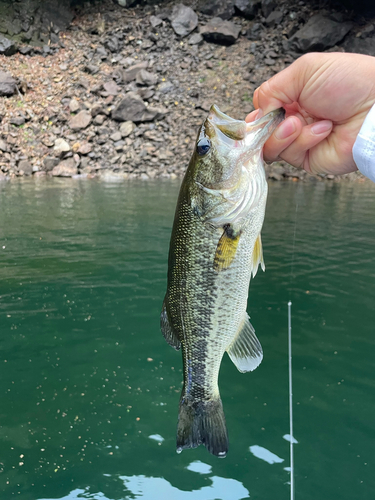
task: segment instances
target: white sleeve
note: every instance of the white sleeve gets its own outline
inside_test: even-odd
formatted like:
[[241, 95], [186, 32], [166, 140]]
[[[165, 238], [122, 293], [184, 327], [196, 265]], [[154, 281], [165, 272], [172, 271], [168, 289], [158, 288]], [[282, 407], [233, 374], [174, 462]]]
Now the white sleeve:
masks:
[[375, 182], [375, 103], [367, 115], [354, 144], [352, 151], [354, 160], [360, 172], [371, 180]]

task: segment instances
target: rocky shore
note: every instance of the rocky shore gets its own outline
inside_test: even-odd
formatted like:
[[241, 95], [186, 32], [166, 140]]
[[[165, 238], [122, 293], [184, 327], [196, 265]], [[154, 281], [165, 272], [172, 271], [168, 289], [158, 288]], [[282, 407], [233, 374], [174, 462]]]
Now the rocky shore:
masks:
[[[317, 50], [360, 52], [375, 55], [375, 19], [343, 10], [323, 9], [309, 2], [285, 0], [221, 0], [150, 3], [132, 6], [125, 0], [89, 4], [75, 12], [61, 10], [31, 15], [20, 7], [16, 13], [8, 9], [0, 21], [0, 180], [25, 176], [100, 177], [104, 179], [175, 177], [182, 175], [187, 167], [198, 128], [213, 103], [232, 116], [241, 119], [252, 110], [252, 95], [255, 88], [306, 51]], [[269, 178], [276, 180], [336, 180], [333, 176], [312, 177], [282, 162], [266, 167]], [[358, 172], [343, 178], [362, 179]]]

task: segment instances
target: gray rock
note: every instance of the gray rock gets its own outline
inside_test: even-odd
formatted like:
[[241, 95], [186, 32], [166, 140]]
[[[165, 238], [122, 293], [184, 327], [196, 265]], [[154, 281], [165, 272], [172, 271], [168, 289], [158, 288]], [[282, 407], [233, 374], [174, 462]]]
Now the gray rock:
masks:
[[152, 15], [149, 19], [150, 23], [154, 28], [158, 26], [163, 23], [162, 19], [159, 18], [159, 17]]
[[135, 4], [137, 0], [117, 0], [117, 2], [120, 6], [125, 7], [129, 7]]
[[101, 114], [97, 114], [99, 115], [96, 115], [93, 121], [95, 125], [102, 125], [104, 122], [106, 118], [106, 116]]
[[160, 84], [158, 88], [160, 92], [164, 94], [168, 93], [173, 90], [174, 87], [172, 83], [168, 81], [165, 81]]
[[92, 64], [88, 64], [84, 67], [84, 71], [90, 74], [95, 74], [99, 72], [100, 68], [97, 66]]
[[2, 34], [0, 32], [0, 54], [2, 54], [6, 56], [10, 56], [16, 53], [18, 49], [17, 48], [16, 43], [11, 40], [10, 40]]
[[23, 125], [25, 122], [25, 117], [20, 115], [9, 118], [11, 119], [10, 120], [10, 123], [14, 125], [19, 126]]
[[75, 113], [80, 109], [80, 105], [78, 101], [74, 98], [69, 102], [69, 106], [70, 112]]
[[236, 9], [240, 14], [241, 15], [248, 19], [253, 19], [256, 15], [259, 9], [261, 2], [261, 0], [235, 0], [235, 1], [234, 5]]
[[120, 141], [122, 137], [121, 132], [118, 131], [114, 132], [114, 133], [110, 135], [110, 139], [114, 142]]
[[199, 33], [195, 33], [189, 38], [188, 43], [191, 45], [198, 45], [202, 43], [203, 42], [203, 38], [201, 34]]
[[279, 24], [282, 20], [283, 18], [283, 14], [282, 12], [278, 10], [274, 10], [274, 11], [270, 13], [270, 15], [266, 18], [265, 23], [267, 26], [272, 27]]
[[135, 124], [131, 121], [127, 121], [123, 123], [121, 123], [120, 127], [120, 131], [122, 138], [126, 138], [127, 137], [132, 133], [135, 128]]
[[48, 172], [49, 171], [53, 170], [54, 167], [58, 165], [59, 161], [59, 159], [58, 158], [50, 157], [45, 157], [43, 161], [43, 169]]
[[142, 69], [137, 73], [136, 78], [136, 83], [140, 85], [149, 86], [155, 85], [156, 84], [158, 80], [158, 76], [155, 74], [151, 73], [144, 69]]
[[26, 159], [22, 159], [18, 164], [18, 169], [21, 173], [21, 170], [25, 176], [29, 176], [32, 175], [33, 169], [33, 167], [31, 163]]
[[226, 21], [218, 17], [215, 17], [209, 21], [206, 25], [201, 28], [201, 33], [205, 40], [226, 45], [230, 45], [235, 43], [239, 36], [241, 30], [241, 26], [239, 26], [229, 21]]
[[9, 151], [8, 150], [7, 144], [4, 140], [0, 139], [0, 151], [5, 152]]
[[251, 40], [255, 40], [259, 39], [262, 29], [262, 25], [259, 23], [253, 23], [249, 29], [248, 29], [246, 34], [247, 38]]
[[331, 47], [340, 42], [353, 26], [351, 22], [338, 23], [320, 14], [316, 14], [309, 19], [305, 26], [304, 26], [292, 36], [289, 42], [290, 48], [303, 52], [315, 50], [321, 51]]
[[85, 129], [91, 122], [92, 118], [91, 113], [85, 110], [81, 110], [78, 114], [71, 118], [69, 125], [72, 130], [78, 130]]
[[182, 4], [177, 4], [173, 9], [171, 17], [171, 23], [172, 27], [176, 34], [180, 35], [181, 37], [185, 37], [190, 33], [197, 27], [198, 23], [198, 19], [197, 15], [191, 8], [186, 6]]
[[197, 8], [200, 12], [209, 16], [218, 17], [222, 19], [227, 20], [231, 18], [235, 13], [234, 4], [234, 0], [200, 0]]
[[76, 152], [82, 155], [86, 155], [89, 154], [92, 150], [92, 144], [88, 142], [84, 142], [80, 144]]
[[16, 82], [10, 74], [6, 72], [0, 70], [0, 96], [12, 96], [16, 91]]
[[105, 114], [105, 111], [103, 105], [99, 103], [97, 103], [93, 105], [91, 109], [91, 115], [94, 117], [98, 115], [99, 114]]
[[139, 122], [151, 121], [155, 119], [161, 119], [165, 114], [167, 110], [160, 108], [155, 108], [147, 107], [139, 95], [133, 92], [129, 92], [112, 111], [112, 119], [119, 121], [132, 121], [136, 123]]
[[78, 173], [76, 164], [73, 158], [68, 158], [68, 159], [61, 161], [58, 165], [53, 168], [52, 172], [52, 176], [63, 177], [72, 177], [72, 176], [77, 174]]
[[261, 0], [261, 9], [264, 17], [267, 18], [271, 13], [277, 6], [277, 1], [275, 0]]
[[144, 61], [146, 62], [141, 62], [131, 66], [124, 71], [123, 74], [123, 78], [125, 83], [131, 82], [131, 81], [135, 80], [137, 74], [140, 70], [145, 69], [148, 67], [148, 62]]
[[117, 37], [112, 37], [107, 40], [106, 39], [105, 45], [108, 50], [113, 53], [114, 53], [118, 52], [119, 48], [119, 41]]
[[344, 41], [343, 46], [346, 52], [358, 53], [373, 56], [375, 56], [375, 37], [370, 37], [363, 39], [356, 37], [351, 37]]
[[107, 95], [118, 95], [121, 89], [116, 83], [115, 81], [111, 80], [109, 81], [104, 83], [103, 86], [104, 90], [109, 94]]
[[56, 154], [59, 154], [70, 151], [70, 146], [64, 139], [60, 138], [56, 139], [54, 149], [54, 150]]

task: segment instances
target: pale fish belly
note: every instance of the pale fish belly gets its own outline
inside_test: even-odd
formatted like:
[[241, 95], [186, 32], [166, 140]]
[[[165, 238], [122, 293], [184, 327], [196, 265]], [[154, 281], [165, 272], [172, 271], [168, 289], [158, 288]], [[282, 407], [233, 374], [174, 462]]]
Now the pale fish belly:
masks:
[[241, 237], [236, 256], [229, 269], [218, 274], [216, 282], [217, 289], [216, 293], [217, 297], [213, 304], [213, 313], [211, 319], [209, 335], [207, 339], [207, 348], [205, 368], [205, 384], [207, 388], [207, 392], [211, 392], [212, 395], [219, 393], [218, 386], [218, 375], [223, 355], [236, 336], [240, 328], [246, 314], [247, 303], [249, 286], [251, 274], [251, 264], [253, 248], [257, 237], [252, 228], [248, 228]]

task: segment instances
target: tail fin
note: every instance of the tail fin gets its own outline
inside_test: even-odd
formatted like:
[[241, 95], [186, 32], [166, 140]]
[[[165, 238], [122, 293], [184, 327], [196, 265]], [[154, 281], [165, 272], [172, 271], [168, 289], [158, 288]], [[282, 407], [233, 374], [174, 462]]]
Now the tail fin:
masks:
[[224, 458], [228, 450], [228, 437], [222, 403], [220, 398], [209, 401], [202, 401], [194, 402], [184, 401], [180, 403], [179, 417], [177, 431], [177, 452], [180, 453], [183, 449], [194, 448], [203, 443], [211, 454]]

